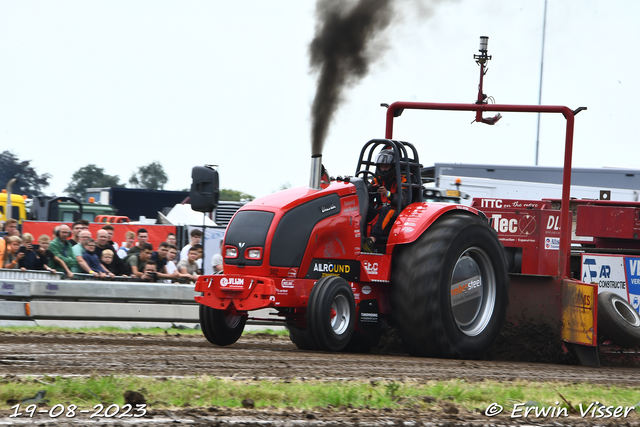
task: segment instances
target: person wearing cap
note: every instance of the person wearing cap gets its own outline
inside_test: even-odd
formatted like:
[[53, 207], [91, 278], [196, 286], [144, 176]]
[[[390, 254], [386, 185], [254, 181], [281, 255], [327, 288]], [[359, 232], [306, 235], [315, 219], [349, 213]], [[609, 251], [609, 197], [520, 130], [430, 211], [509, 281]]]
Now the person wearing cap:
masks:
[[[383, 236], [388, 234], [397, 215], [397, 205], [400, 197], [401, 209], [406, 207], [408, 199], [408, 190], [403, 188], [398, 192], [398, 183], [395, 164], [395, 155], [393, 150], [389, 148], [384, 148], [378, 154], [376, 161], [376, 172], [374, 177], [371, 182], [371, 192], [376, 192], [371, 197], [367, 218], [367, 222], [372, 224], [370, 237], [364, 239], [362, 246], [363, 252], [375, 252], [375, 243]], [[404, 173], [401, 176], [401, 183], [408, 182]]]

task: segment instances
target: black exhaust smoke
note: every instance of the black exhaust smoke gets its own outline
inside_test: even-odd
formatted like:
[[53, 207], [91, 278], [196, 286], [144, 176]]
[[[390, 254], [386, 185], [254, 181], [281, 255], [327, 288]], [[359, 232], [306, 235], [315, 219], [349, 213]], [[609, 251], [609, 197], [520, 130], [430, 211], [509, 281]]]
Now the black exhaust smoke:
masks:
[[[367, 75], [370, 65], [381, 56], [385, 47], [375, 36], [388, 27], [392, 21], [394, 12], [392, 0], [358, 0], [354, 1], [338, 0], [318, 0], [316, 7], [316, 34], [310, 45], [310, 66], [312, 70], [319, 73], [316, 93], [311, 110], [312, 126], [312, 156], [322, 155], [324, 141], [327, 135], [330, 123], [342, 99], [342, 93], [345, 88], [351, 86]], [[376, 42], [375, 51], [371, 47], [372, 42]]]

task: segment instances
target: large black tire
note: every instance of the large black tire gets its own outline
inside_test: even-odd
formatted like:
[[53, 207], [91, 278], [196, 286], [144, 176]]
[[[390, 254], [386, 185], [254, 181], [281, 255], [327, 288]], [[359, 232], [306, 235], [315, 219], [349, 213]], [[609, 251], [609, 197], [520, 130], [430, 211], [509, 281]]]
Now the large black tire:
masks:
[[309, 297], [307, 312], [307, 324], [318, 350], [337, 352], [343, 349], [349, 342], [354, 330], [356, 317], [355, 300], [349, 283], [343, 278], [335, 276], [322, 277], [314, 286]]
[[610, 292], [603, 292], [598, 295], [598, 331], [605, 339], [609, 339], [615, 344], [624, 348], [631, 348], [640, 345], [640, 316], [628, 302], [617, 294]]
[[398, 253], [392, 276], [394, 315], [403, 343], [411, 354], [416, 356], [472, 359], [481, 358], [493, 344], [498, 336], [506, 314], [509, 281], [502, 246], [495, 232], [486, 221], [474, 215], [454, 213], [439, 219], [415, 242]]
[[292, 343], [295, 344], [298, 349], [303, 350], [316, 350], [317, 348], [310, 331], [307, 329], [302, 329], [296, 326], [292, 323], [287, 323], [286, 328], [289, 332], [289, 336]]
[[245, 316], [211, 308], [201, 304], [199, 314], [201, 327], [204, 335], [207, 340], [214, 345], [223, 346], [234, 344], [240, 337], [243, 333], [247, 318]]

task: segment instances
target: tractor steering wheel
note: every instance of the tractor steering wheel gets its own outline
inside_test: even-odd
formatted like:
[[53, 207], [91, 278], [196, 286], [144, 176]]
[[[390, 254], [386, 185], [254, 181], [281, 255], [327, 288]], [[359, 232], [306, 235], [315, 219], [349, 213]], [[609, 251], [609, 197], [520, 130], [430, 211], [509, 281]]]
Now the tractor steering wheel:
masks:
[[369, 195], [376, 195], [378, 194], [377, 190], [373, 190], [373, 179], [375, 178], [375, 174], [372, 172], [368, 170], [360, 170], [354, 175], [357, 177], [362, 174], [362, 178], [367, 184], [368, 191]]

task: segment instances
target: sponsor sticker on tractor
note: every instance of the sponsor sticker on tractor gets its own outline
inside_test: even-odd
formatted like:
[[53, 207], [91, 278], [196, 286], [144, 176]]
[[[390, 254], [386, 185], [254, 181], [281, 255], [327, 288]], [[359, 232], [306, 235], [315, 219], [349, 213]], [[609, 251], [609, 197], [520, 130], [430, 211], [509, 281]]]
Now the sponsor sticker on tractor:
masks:
[[286, 279], [282, 279], [281, 283], [281, 287], [284, 288], [291, 288], [291, 289], [295, 287], [295, 283], [294, 280]]
[[236, 277], [222, 277], [220, 280], [220, 285], [222, 288], [237, 289], [244, 289], [245, 279], [246, 278]]
[[379, 264], [376, 262], [370, 262], [366, 260], [365, 259], [362, 263], [366, 271], [369, 276], [373, 276], [378, 275], [379, 268]]
[[475, 276], [461, 282], [452, 284], [451, 287], [451, 305], [454, 307], [472, 299], [477, 298], [482, 296], [482, 284], [480, 276]]
[[358, 281], [360, 274], [360, 262], [352, 260], [328, 259], [313, 259], [309, 267], [307, 274], [305, 278], [310, 279], [319, 279], [328, 276], [337, 276], [342, 277], [350, 281]]

